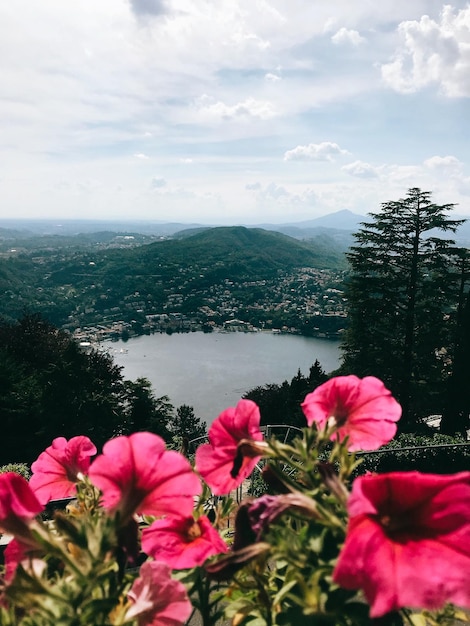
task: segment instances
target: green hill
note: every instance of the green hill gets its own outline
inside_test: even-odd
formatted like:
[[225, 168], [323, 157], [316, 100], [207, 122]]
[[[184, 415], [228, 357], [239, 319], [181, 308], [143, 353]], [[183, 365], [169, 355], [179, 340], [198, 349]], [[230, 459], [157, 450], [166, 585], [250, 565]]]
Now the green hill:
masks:
[[[259, 287], [256, 291], [256, 302], [268, 297], [271, 289], [280, 276], [300, 268], [337, 269], [343, 266], [343, 254], [330, 245], [299, 241], [281, 233], [237, 226], [210, 228], [179, 240], [166, 240], [130, 248], [84, 249], [71, 248], [45, 253], [39, 250], [0, 260], [0, 280], [4, 289], [0, 297], [0, 313], [12, 319], [20, 317], [24, 310], [40, 312], [56, 325], [92, 323], [114, 316], [123, 319], [128, 315], [135, 318], [137, 312], [154, 313], [172, 308], [190, 315], [207, 303], [211, 292], [218, 292], [226, 280], [238, 285], [245, 293], [237, 295], [244, 304], [255, 300], [255, 295], [250, 293], [249, 282], [270, 281], [270, 288]], [[177, 300], [180, 308], [173, 306]]]
[[[338, 267], [342, 260], [341, 253], [325, 255], [325, 250], [317, 251], [314, 246], [279, 233], [256, 228], [248, 228], [240, 226], [232, 227], [216, 227], [199, 232], [185, 239], [176, 241], [168, 241], [150, 245], [140, 252], [148, 259], [159, 260], [163, 259], [185, 265], [205, 263], [210, 265], [223, 263], [225, 267], [235, 266], [248, 272], [271, 271], [303, 266], [326, 267]], [[137, 256], [140, 251], [135, 250]]]

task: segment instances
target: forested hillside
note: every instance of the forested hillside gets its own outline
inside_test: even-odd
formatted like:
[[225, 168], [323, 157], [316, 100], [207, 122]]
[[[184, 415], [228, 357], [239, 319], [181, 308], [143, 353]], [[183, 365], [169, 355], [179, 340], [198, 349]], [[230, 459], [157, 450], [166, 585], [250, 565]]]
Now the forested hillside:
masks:
[[175, 409], [167, 396], [155, 397], [149, 382], [142, 378], [135, 381], [126, 380], [122, 374], [122, 368], [116, 365], [108, 353], [95, 350], [84, 352], [68, 334], [57, 329], [38, 316], [27, 316], [15, 323], [0, 322], [0, 408], [2, 444], [0, 458], [0, 465], [12, 462], [32, 462], [42, 450], [49, 446], [54, 438], [60, 436], [68, 438], [79, 435], [88, 435], [98, 447], [112, 436], [145, 430], [156, 433], [170, 443], [174, 437], [192, 439], [205, 433], [205, 426], [194, 414], [191, 408], [184, 405]]
[[[381, 378], [404, 407], [399, 429], [411, 432], [427, 429], [424, 420], [433, 413], [442, 416], [441, 431], [450, 434], [458, 432], [465, 436], [469, 423], [470, 397], [467, 392], [470, 300], [469, 292], [470, 272], [468, 250], [457, 246], [451, 238], [463, 223], [448, 216], [454, 205], [435, 205], [431, 200], [431, 193], [412, 188], [405, 199], [383, 203], [381, 211], [369, 214], [369, 219], [354, 236], [355, 243], [346, 255], [331, 247], [299, 241], [276, 232], [244, 227], [227, 227], [198, 230], [178, 239], [119, 249], [57, 249], [30, 253], [12, 253], [0, 260], [0, 312], [5, 324], [15, 325], [25, 311], [41, 313], [50, 323], [73, 330], [91, 324], [107, 324], [98, 328], [97, 334], [121, 327], [116, 333], [155, 331], [189, 331], [234, 322], [237, 329], [249, 324], [261, 328], [283, 327], [300, 332], [333, 336], [344, 330], [342, 373]], [[286, 390], [267, 389], [260, 396], [265, 401]], [[166, 318], [166, 328], [159, 318]]]
[[194, 314], [207, 305], [212, 289], [221, 289], [224, 283], [238, 284], [243, 289], [247, 283], [251, 283], [251, 294], [245, 289], [242, 305], [259, 301], [269, 309], [269, 300], [273, 294], [272, 281], [280, 283], [283, 277], [302, 268], [312, 268], [333, 272], [345, 266], [343, 253], [326, 244], [322, 246], [298, 241], [279, 233], [241, 227], [212, 228], [181, 240], [169, 240], [127, 248], [87, 249], [65, 248], [11, 254], [0, 259], [0, 279], [3, 288], [0, 297], [0, 313], [12, 320], [17, 319], [25, 310], [40, 313], [56, 325], [95, 323], [108, 319], [136, 319], [138, 312], [145, 314], [160, 314], [166, 310]]

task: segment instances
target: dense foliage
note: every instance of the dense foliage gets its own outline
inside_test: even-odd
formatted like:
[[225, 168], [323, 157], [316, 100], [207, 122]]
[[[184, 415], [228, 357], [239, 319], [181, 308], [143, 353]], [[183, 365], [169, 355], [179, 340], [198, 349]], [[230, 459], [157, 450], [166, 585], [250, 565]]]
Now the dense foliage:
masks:
[[[465, 267], [465, 254], [456, 248], [446, 234], [455, 232], [462, 221], [449, 219], [448, 214], [454, 205], [437, 205], [431, 202], [431, 193], [413, 187], [403, 199], [384, 203], [380, 212], [369, 214], [371, 219], [355, 234], [356, 243], [347, 254], [351, 272], [346, 291], [348, 302], [349, 326], [344, 343], [344, 363], [341, 371], [361, 376], [374, 375], [383, 379], [397, 397], [403, 408], [402, 430], [415, 430], [420, 417], [443, 412], [446, 400], [446, 382], [452, 369], [455, 343], [457, 313], [462, 304], [468, 272]], [[469, 416], [462, 416], [463, 421], [454, 428], [464, 433]]]
[[[183, 314], [195, 314], [202, 306], [213, 307], [214, 301], [221, 300], [228, 281], [241, 285], [235, 295], [239, 308], [246, 308], [261, 301], [272, 313], [273, 283], [278, 284], [287, 273], [299, 268], [339, 268], [344, 266], [343, 251], [317, 243], [306, 243], [278, 233], [240, 227], [227, 227], [210, 229], [181, 240], [167, 240], [145, 245], [123, 248], [68, 248], [36, 249], [32, 252], [19, 252], [0, 259], [0, 313], [12, 321], [20, 317], [24, 310], [40, 313], [55, 325], [73, 327], [119, 320], [145, 322], [145, 315], [176, 311]], [[261, 282], [254, 291], [253, 281]], [[274, 281], [266, 285], [262, 281]], [[281, 301], [287, 298], [282, 294]]]
[[244, 394], [244, 398], [251, 400], [259, 406], [262, 425], [285, 425], [300, 428], [305, 427], [305, 418], [300, 405], [306, 395], [328, 379], [318, 360], [311, 366], [308, 376], [304, 376], [299, 370], [290, 382], [286, 380], [280, 384], [269, 384], [251, 389]]
[[[134, 382], [124, 379], [120, 367], [114, 364], [112, 357], [106, 352], [94, 350], [85, 353], [68, 334], [59, 330], [36, 315], [27, 315], [16, 323], [0, 322], [0, 415], [2, 426], [2, 446], [0, 463], [23, 461], [31, 462], [40, 450], [48, 446], [53, 438], [60, 436], [68, 438], [84, 433], [89, 436], [100, 446], [113, 435], [145, 430], [159, 434], [167, 441], [181, 432], [181, 421], [167, 397], [156, 398], [148, 381], [142, 378]], [[201, 422], [194, 416], [192, 436], [200, 434]]]
[[[468, 426], [468, 417], [470, 413], [470, 396], [468, 385], [470, 378], [470, 361], [468, 357], [470, 353], [470, 293], [468, 293], [465, 300], [457, 309], [452, 368], [447, 384], [447, 393], [441, 423], [441, 433], [452, 434], [456, 432], [463, 432]], [[469, 261], [468, 255], [463, 259], [462, 268], [463, 272], [468, 270], [464, 263]]]
[[8, 463], [8, 464], [0, 466], [0, 474], [3, 474], [7, 473], [12, 472], [21, 476], [27, 480], [31, 477], [31, 472], [29, 466], [25, 463]]
[[470, 465], [470, 445], [461, 437], [453, 437], [436, 433], [425, 435], [417, 435], [409, 433], [402, 433], [378, 451], [361, 455], [361, 463], [357, 471], [360, 475], [368, 472], [417, 471], [443, 474], [467, 470]]

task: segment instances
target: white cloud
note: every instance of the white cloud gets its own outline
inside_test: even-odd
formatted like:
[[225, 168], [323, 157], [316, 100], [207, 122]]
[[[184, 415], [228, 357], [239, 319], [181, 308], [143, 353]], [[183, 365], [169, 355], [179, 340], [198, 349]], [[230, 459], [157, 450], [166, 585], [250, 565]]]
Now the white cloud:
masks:
[[351, 44], [355, 46], [359, 45], [364, 42], [365, 42], [365, 38], [361, 36], [357, 30], [350, 30], [344, 27], [342, 27], [331, 37], [331, 41], [336, 45], [347, 44]]
[[158, 189], [166, 186], [167, 183], [166, 180], [162, 178], [154, 177], [151, 182], [151, 187], [154, 189]]
[[443, 157], [436, 155], [425, 160], [424, 164], [428, 169], [440, 171], [446, 173], [459, 173], [462, 169], [462, 163], [455, 157], [450, 155]]
[[253, 118], [264, 120], [270, 119], [277, 114], [271, 102], [259, 100], [250, 97], [233, 105], [229, 105], [221, 101], [217, 101], [208, 95], [204, 95], [197, 100], [196, 105], [202, 118], [209, 121], [214, 120], [241, 120]]
[[423, 186], [424, 179], [423, 176], [423, 168], [418, 165], [404, 165], [390, 164], [386, 169], [387, 180], [393, 185], [397, 185], [400, 187], [418, 187]]
[[319, 202], [319, 198], [316, 192], [311, 186], [289, 189], [285, 186], [272, 181], [265, 185], [258, 184], [250, 186], [250, 190], [256, 190], [255, 200], [257, 209], [263, 213], [268, 212], [283, 221], [290, 220], [292, 215], [301, 215], [303, 219], [311, 216], [310, 212], [312, 208], [317, 206]]
[[269, 81], [270, 82], [277, 82], [281, 80], [282, 80], [280, 76], [276, 74], [272, 73], [266, 73], [265, 76], [265, 80]]
[[257, 35], [253, 33], [236, 32], [232, 35], [231, 40], [238, 46], [243, 46], [247, 44], [251, 44], [262, 50], [268, 49], [271, 45], [269, 41], [263, 39]]
[[378, 178], [378, 172], [376, 168], [369, 164], [361, 161], [353, 161], [355, 162], [346, 165], [342, 167], [342, 170], [351, 175], [360, 178]]
[[153, 218], [171, 221], [196, 221], [207, 222], [218, 221], [217, 216], [223, 215], [225, 207], [225, 200], [217, 191], [200, 189], [193, 186], [167, 184], [163, 188], [153, 189], [146, 186], [143, 193], [138, 199], [139, 203], [135, 202], [135, 215], [139, 215], [139, 209], [148, 213], [150, 206], [155, 211]]
[[317, 192], [313, 189], [309, 187], [293, 198], [294, 204], [295, 205], [308, 207], [317, 206], [321, 201], [320, 197]]
[[285, 188], [272, 182], [265, 188], [264, 193], [265, 197], [274, 199], [278, 200], [283, 197], [285, 198], [289, 196], [289, 194]]
[[165, 0], [130, 0], [130, 4], [133, 11], [136, 15], [160, 15], [165, 13], [167, 9]]
[[251, 191], [256, 191], [261, 189], [261, 183], [257, 182], [253, 183], [250, 183], [245, 185], [245, 189]]
[[470, 196], [470, 176], [464, 175], [464, 164], [454, 156], [448, 155], [443, 157], [439, 156], [434, 156], [429, 158], [424, 161], [424, 167], [434, 176], [438, 176], [441, 180], [445, 180], [453, 193], [458, 193], [466, 196]]
[[401, 21], [398, 30], [401, 42], [393, 60], [389, 63], [382, 65], [382, 77], [387, 84], [398, 92], [411, 93], [433, 84], [440, 86], [443, 93], [449, 97], [470, 97], [470, 5], [456, 12], [452, 6], [445, 5], [438, 21], [424, 14], [420, 20]]
[[[255, 219], [259, 209], [264, 219], [305, 218], [341, 208], [377, 208], [382, 200], [404, 196], [409, 185], [438, 190], [443, 201], [458, 202], [460, 211], [470, 213], [467, 195], [470, 177], [467, 135], [470, 113], [464, 102], [441, 97], [434, 85], [447, 95], [469, 94], [469, 0], [454, 0], [443, 12], [440, 0], [383, 0], [376, 2], [281, 0], [81, 0], [78, 4], [55, 0], [0, 2], [0, 54], [2, 73], [0, 160], [2, 164], [2, 215], [62, 215], [65, 206], [70, 216], [127, 215], [162, 219], [185, 216], [242, 221], [245, 214]], [[413, 98], [385, 90], [379, 78], [382, 65], [402, 91], [415, 90]], [[313, 138], [317, 143], [302, 145], [303, 138]], [[368, 44], [357, 46], [363, 36]]]
[[463, 195], [464, 196], [470, 196], [470, 176], [468, 177], [463, 177], [458, 181], [456, 186], [459, 193]]
[[284, 161], [294, 160], [299, 161], [334, 161], [335, 157], [349, 154], [347, 150], [341, 149], [337, 143], [329, 142], [322, 142], [318, 144], [311, 143], [307, 145], [299, 145], [295, 148], [284, 153]]

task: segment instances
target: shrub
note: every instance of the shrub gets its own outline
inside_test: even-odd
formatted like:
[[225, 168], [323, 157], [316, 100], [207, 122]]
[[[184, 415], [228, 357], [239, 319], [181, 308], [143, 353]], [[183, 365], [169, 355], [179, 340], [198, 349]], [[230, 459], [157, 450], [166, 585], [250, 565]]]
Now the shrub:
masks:
[[445, 474], [468, 470], [470, 466], [470, 443], [459, 437], [438, 434], [428, 435], [422, 435], [403, 433], [377, 452], [358, 454], [362, 462], [357, 470], [357, 474], [363, 474], [368, 471], [380, 473], [395, 471], [410, 471], [415, 470], [423, 472]]
[[28, 481], [31, 475], [30, 470], [28, 465], [24, 463], [10, 463], [5, 465], [0, 466], [0, 475], [9, 472], [13, 472], [19, 474]]

